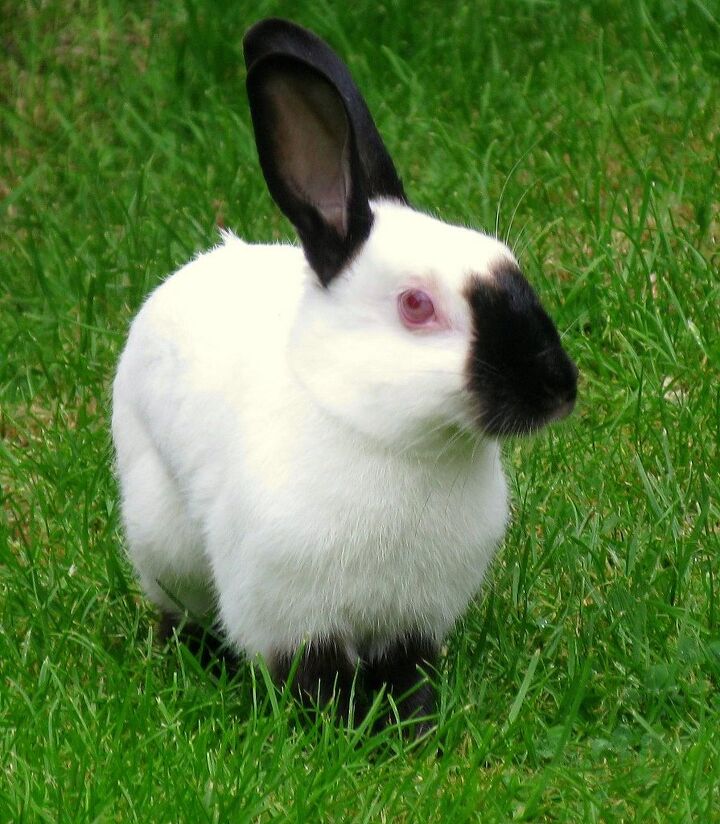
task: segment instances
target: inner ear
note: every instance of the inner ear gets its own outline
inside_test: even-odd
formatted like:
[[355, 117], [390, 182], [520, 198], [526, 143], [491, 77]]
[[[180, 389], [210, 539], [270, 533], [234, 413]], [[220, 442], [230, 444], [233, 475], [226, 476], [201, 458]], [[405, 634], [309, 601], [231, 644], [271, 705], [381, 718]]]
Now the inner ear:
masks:
[[245, 35], [243, 48], [247, 70], [246, 86], [260, 164], [272, 198], [296, 228], [309, 264], [325, 287], [342, 272], [369, 236], [374, 221], [370, 201], [387, 197], [406, 204], [404, 189], [365, 102], [344, 63], [325, 42], [311, 32], [287, 20], [272, 18], [256, 23]]
[[340, 237], [346, 237], [348, 230], [347, 206], [351, 196], [350, 141], [350, 128], [344, 106], [334, 89], [321, 77], [298, 66], [295, 73], [270, 73], [266, 80], [265, 90], [273, 112], [274, 128], [271, 133], [276, 164], [276, 172], [296, 198], [311, 205], [318, 211], [325, 223], [332, 227]]

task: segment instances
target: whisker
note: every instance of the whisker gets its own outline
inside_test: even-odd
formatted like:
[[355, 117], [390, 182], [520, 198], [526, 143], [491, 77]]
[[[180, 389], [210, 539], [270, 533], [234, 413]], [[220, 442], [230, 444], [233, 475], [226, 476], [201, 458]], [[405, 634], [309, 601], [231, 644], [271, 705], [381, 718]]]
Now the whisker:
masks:
[[447, 453], [453, 446], [463, 438], [465, 433], [461, 430], [458, 430], [448, 441], [443, 448], [437, 455], [434, 464], [436, 467], [443, 455]]
[[[397, 454], [405, 454], [416, 446], [430, 439], [432, 435], [442, 431], [442, 430], [451, 428], [453, 424], [447, 421], [443, 421], [430, 429], [425, 431], [400, 450]], [[453, 433], [452, 438], [462, 437], [464, 433], [461, 431], [457, 431]]]
[[529, 225], [526, 225], [522, 227], [515, 239], [512, 241], [511, 248], [515, 257], [519, 260], [527, 247], [527, 244], [521, 248], [520, 243]]
[[445, 516], [446, 518], [448, 511], [453, 491], [462, 471], [462, 465], [458, 470], [451, 484], [446, 497]]
[[500, 193], [496, 210], [495, 225], [495, 236], [497, 237], [499, 232], [500, 212], [504, 196], [507, 188], [513, 176], [518, 168], [527, 158], [531, 153], [540, 143], [544, 138], [546, 134], [541, 134], [518, 158], [506, 176]]
[[517, 200], [511, 215], [510, 221], [507, 229], [505, 233], [505, 241], [509, 243], [509, 238], [516, 215], [519, 208], [523, 201], [531, 190], [541, 181], [537, 180], [528, 185]]

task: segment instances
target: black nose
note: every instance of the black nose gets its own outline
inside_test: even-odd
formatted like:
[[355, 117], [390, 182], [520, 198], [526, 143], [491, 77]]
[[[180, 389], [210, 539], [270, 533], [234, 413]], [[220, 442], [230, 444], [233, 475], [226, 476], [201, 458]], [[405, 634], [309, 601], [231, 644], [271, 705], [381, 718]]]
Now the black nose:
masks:
[[545, 352], [541, 357], [543, 373], [543, 388], [549, 403], [560, 405], [574, 404], [577, 394], [577, 382], [579, 373], [577, 367], [560, 346]]

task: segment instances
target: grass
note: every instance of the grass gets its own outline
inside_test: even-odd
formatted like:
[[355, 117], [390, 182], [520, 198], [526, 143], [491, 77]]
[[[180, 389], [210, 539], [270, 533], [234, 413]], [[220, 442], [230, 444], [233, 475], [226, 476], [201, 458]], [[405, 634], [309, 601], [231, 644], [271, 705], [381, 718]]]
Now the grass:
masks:
[[[0, 486], [0, 821], [42, 821], [719, 821], [720, 804], [720, 470], [720, 207], [720, 8], [715, 0], [562, 3], [558, 0], [440, 4], [415, 0], [341, 7], [334, 3], [80, 0], [0, 2]], [[449, 639], [443, 662], [438, 730], [432, 741], [410, 746], [393, 728], [382, 734], [340, 729], [325, 717], [310, 718], [267, 685], [262, 669], [245, 666], [234, 679], [204, 670], [183, 646], [153, 643], [153, 618], [123, 558], [108, 433], [109, 384], [129, 320], [149, 290], [189, 256], [213, 243], [221, 224], [252, 240], [292, 235], [265, 192], [255, 155], [243, 85], [240, 37], [250, 22], [271, 12], [293, 17], [327, 37], [349, 61], [418, 207], [508, 236], [559, 325], [582, 373], [581, 401], [572, 421], [533, 440], [507, 444], [515, 518], [484, 592]]]

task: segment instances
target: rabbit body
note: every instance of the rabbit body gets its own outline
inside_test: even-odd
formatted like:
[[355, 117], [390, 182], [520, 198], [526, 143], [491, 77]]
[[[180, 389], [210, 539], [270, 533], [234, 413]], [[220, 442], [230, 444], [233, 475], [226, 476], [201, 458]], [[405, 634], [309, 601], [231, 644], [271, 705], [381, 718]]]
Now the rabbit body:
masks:
[[[474, 268], [511, 255], [502, 244], [481, 234], [444, 224], [399, 205], [376, 203], [374, 230], [360, 259], [334, 294], [319, 288], [299, 247], [250, 245], [233, 236], [179, 270], [152, 294], [134, 321], [115, 381], [113, 427], [129, 553], [148, 595], [167, 611], [219, 612], [227, 636], [238, 649], [271, 657], [274, 650], [293, 650], [306, 638], [341, 637], [351, 651], [368, 645], [375, 650], [404, 633], [420, 630], [439, 642], [477, 590], [507, 521], [506, 490], [496, 440], [478, 438], [470, 444], [452, 427], [464, 412], [453, 408], [468, 347], [469, 314], [458, 296], [451, 311], [463, 318], [438, 348], [429, 337], [417, 340], [387, 324], [382, 298], [406, 272], [429, 272], [449, 283], [461, 280], [471, 259]], [[363, 407], [370, 401], [382, 410], [375, 420]]]
[[248, 96], [260, 163], [270, 193], [296, 229], [302, 245], [250, 245], [227, 233], [218, 247], [194, 259], [155, 290], [134, 320], [114, 383], [112, 423], [129, 556], [149, 597], [167, 614], [216, 615], [235, 650], [264, 656], [278, 679], [289, 677], [293, 655], [303, 650], [294, 678], [301, 693], [325, 701], [338, 692], [347, 708], [358, 660], [367, 690], [385, 686], [398, 697], [401, 718], [430, 715], [436, 704], [424, 674], [434, 667], [441, 641], [478, 589], [507, 523], [508, 503], [497, 438], [530, 432], [569, 413], [575, 401], [577, 369], [564, 351], [557, 331], [506, 245], [480, 232], [447, 224], [411, 208], [392, 161], [348, 69], [322, 39], [288, 21], [269, 19], [254, 25], [244, 39]]

